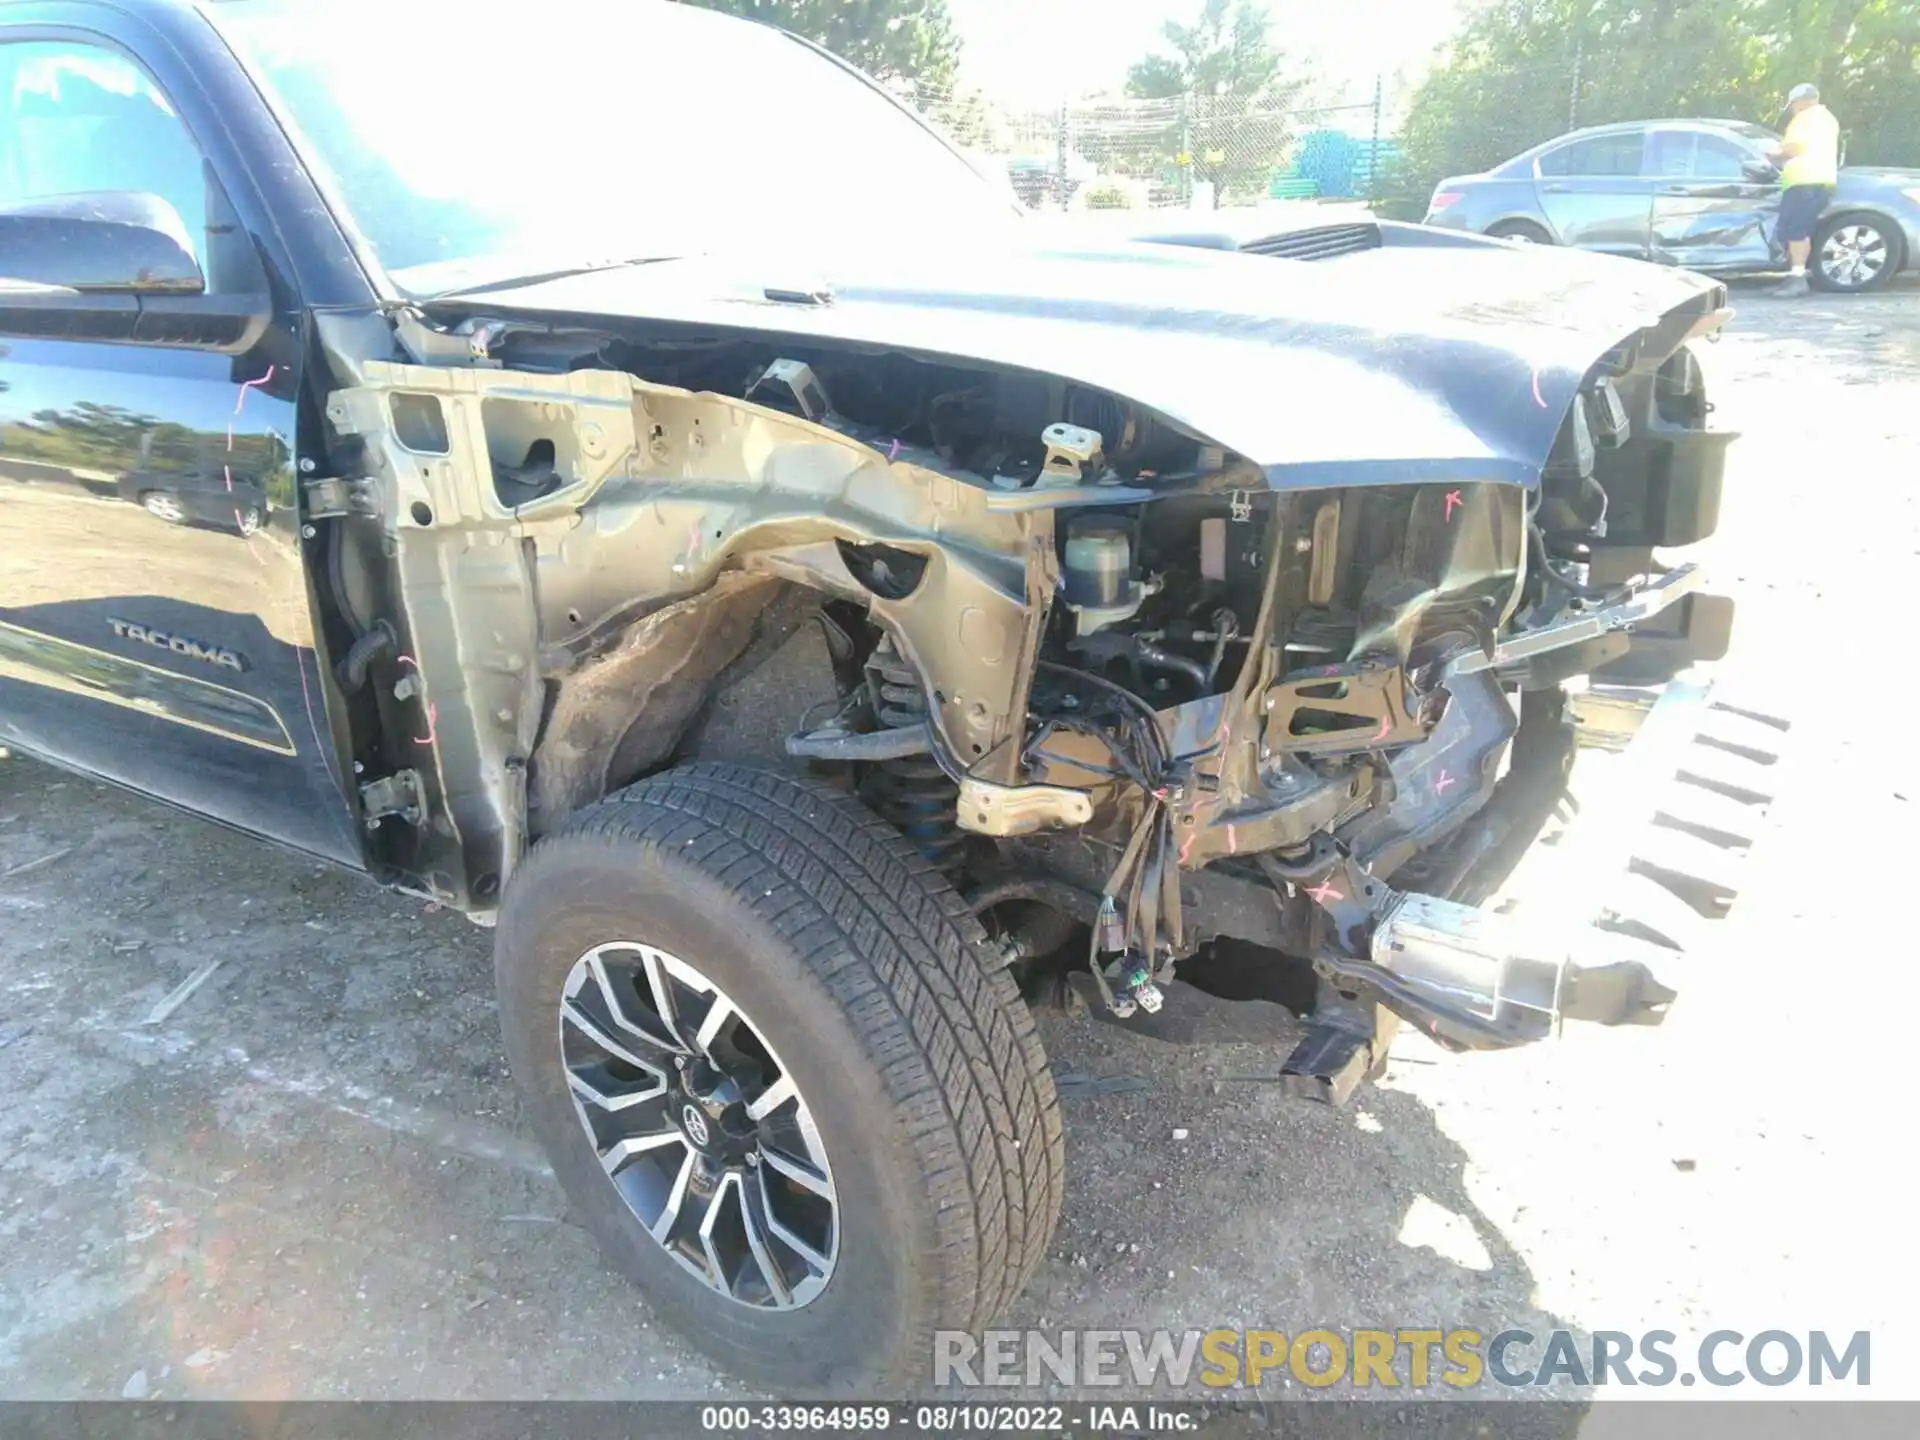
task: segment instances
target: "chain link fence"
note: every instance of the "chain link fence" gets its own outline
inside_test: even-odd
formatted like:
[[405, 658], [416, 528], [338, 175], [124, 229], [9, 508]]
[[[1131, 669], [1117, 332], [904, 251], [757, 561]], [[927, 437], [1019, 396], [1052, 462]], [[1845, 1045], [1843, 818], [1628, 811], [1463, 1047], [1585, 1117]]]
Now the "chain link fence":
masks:
[[1396, 152], [1396, 141], [1382, 133], [1385, 103], [1378, 83], [1372, 101], [1286, 108], [1220, 95], [1192, 94], [1163, 99], [1088, 99], [1050, 108], [1023, 108], [995, 102], [977, 92], [920, 89], [904, 97], [986, 168], [1003, 168], [1014, 193], [1031, 208], [1055, 210], [1238, 206], [1283, 199], [1372, 200]]

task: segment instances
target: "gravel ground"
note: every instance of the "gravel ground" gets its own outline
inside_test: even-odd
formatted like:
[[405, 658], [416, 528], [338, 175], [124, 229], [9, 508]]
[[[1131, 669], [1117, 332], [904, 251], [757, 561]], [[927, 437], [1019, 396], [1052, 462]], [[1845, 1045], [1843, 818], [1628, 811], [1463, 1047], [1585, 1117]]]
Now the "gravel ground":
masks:
[[[1273, 1083], [1284, 1046], [1165, 1047], [1080, 1018], [1049, 1016], [1044, 1036], [1063, 1076], [1138, 1082], [1117, 1094], [1068, 1089], [1068, 1210], [1047, 1263], [1010, 1323], [1061, 1326], [1471, 1327], [1483, 1330], [1872, 1330], [1874, 1396], [1920, 1398], [1911, 1294], [1911, 1210], [1884, 1151], [1902, 1145], [1892, 1109], [1908, 1075], [1893, 1022], [1917, 987], [1896, 911], [1917, 798], [1897, 726], [1911, 683], [1871, 678], [1906, 650], [1920, 541], [1920, 285], [1874, 298], [1781, 303], [1742, 289], [1735, 324], [1704, 356], [1725, 424], [1742, 430], [1712, 561], [1743, 607], [1727, 684], [1793, 721], [1771, 829], [1745, 863], [1746, 890], [1710, 952], [1690, 958], [1683, 1004], [1660, 1030], [1584, 1033], [1511, 1055], [1450, 1057], [1404, 1039], [1384, 1079], [1339, 1112], [1285, 1099]], [[520, 1124], [492, 1017], [488, 937], [463, 921], [98, 785], [15, 759], [0, 768], [0, 1397], [716, 1397], [733, 1385], [652, 1324], [643, 1299], [603, 1267]], [[221, 966], [167, 1019], [148, 1024], [157, 1003], [210, 959]], [[1549, 1433], [1597, 1425], [1572, 1408]], [[1517, 1407], [1502, 1433], [1539, 1430]]]

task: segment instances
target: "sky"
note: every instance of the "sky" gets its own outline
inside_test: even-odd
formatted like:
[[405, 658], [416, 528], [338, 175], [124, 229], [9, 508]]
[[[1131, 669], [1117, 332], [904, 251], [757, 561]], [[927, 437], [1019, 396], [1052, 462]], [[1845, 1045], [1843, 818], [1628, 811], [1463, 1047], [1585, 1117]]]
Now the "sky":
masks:
[[[948, 0], [949, 11], [964, 43], [961, 83], [979, 86], [996, 99], [1043, 105], [1122, 85], [1127, 67], [1154, 48], [1164, 19], [1193, 20], [1201, 0]], [[1335, 92], [1328, 100], [1369, 101], [1375, 73], [1406, 71], [1417, 76], [1435, 48], [1455, 30], [1464, 0], [1267, 0], [1277, 41], [1298, 60], [1313, 61], [1316, 73]]]

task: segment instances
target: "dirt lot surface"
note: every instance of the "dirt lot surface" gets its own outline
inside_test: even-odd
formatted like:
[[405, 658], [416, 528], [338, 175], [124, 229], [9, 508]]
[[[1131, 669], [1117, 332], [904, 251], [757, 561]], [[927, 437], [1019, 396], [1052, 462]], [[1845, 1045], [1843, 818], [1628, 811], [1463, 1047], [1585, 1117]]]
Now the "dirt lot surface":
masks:
[[[1774, 777], [1781, 795], [1713, 949], [1688, 959], [1683, 1002], [1663, 1029], [1579, 1033], [1523, 1053], [1452, 1058], [1405, 1039], [1384, 1081], [1338, 1111], [1289, 1100], [1273, 1085], [1283, 1047], [1169, 1048], [1065, 1015], [1047, 1019], [1045, 1037], [1068, 1090], [1069, 1204], [1050, 1257], [1011, 1323], [1089, 1326], [1453, 1327], [1644, 1331], [1872, 1330], [1872, 1394], [1920, 1399], [1905, 1151], [1903, 1025], [1918, 987], [1905, 911], [1919, 787], [1905, 726], [1920, 544], [1920, 285], [1869, 299], [1776, 302], [1743, 288], [1734, 325], [1704, 356], [1726, 426], [1742, 429], [1712, 563], [1743, 606], [1727, 684], [1794, 722]], [[715, 1397], [735, 1387], [650, 1322], [646, 1301], [600, 1263], [519, 1121], [492, 1015], [489, 937], [465, 922], [100, 786], [18, 759], [0, 766], [0, 1389], [5, 1397]], [[211, 959], [220, 968], [158, 1024], [155, 1006]], [[1545, 1414], [1514, 1407], [1512, 1434], [1532, 1433]], [[1603, 1420], [1557, 1410], [1552, 1434]]]

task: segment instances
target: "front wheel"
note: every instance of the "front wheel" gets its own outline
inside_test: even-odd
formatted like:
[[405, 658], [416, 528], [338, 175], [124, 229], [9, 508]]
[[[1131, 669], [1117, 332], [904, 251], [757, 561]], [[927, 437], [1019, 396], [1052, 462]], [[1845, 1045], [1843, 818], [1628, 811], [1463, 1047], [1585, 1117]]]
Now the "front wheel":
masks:
[[140, 504], [150, 515], [172, 524], [185, 524], [188, 518], [184, 507], [177, 496], [167, 491], [147, 491], [140, 496]]
[[1818, 288], [1832, 292], [1857, 293], [1877, 288], [1889, 281], [1898, 267], [1901, 239], [1891, 222], [1864, 215], [1845, 215], [1825, 223], [1814, 238], [1809, 280]]
[[648, 780], [588, 810], [536, 847], [507, 889], [497, 933], [496, 976], [507, 1049], [526, 1107], [578, 1217], [663, 1317], [744, 1380], [773, 1389], [892, 1394], [929, 1374], [934, 1329], [984, 1327], [1037, 1268], [1059, 1212], [1063, 1151], [1057, 1099], [1031, 1016], [957, 893], [898, 833], [839, 790], [738, 767], [701, 764]]

